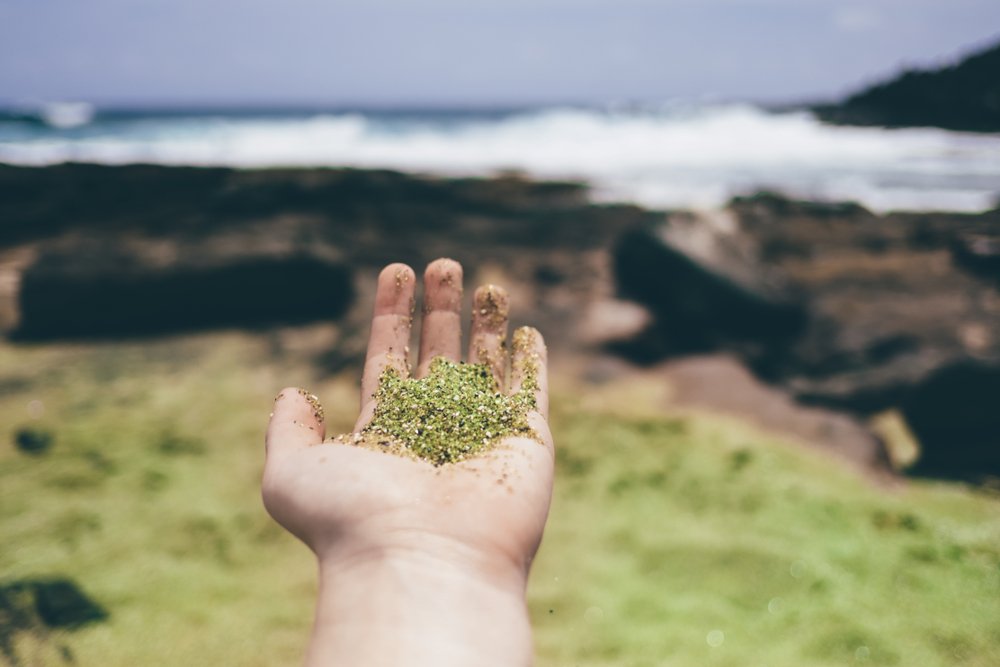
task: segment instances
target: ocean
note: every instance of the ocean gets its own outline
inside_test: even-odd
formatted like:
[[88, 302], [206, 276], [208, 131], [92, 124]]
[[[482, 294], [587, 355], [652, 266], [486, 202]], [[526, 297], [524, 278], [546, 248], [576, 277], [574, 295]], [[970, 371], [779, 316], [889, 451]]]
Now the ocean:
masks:
[[515, 170], [539, 178], [582, 179], [591, 183], [595, 200], [632, 202], [651, 207], [711, 209], [722, 205], [733, 196], [767, 189], [814, 200], [854, 200], [873, 210], [938, 210], [978, 212], [1000, 204], [1000, 134], [978, 135], [934, 129], [890, 129], [828, 126], [804, 111], [774, 112], [746, 104], [561, 107], [496, 110], [391, 110], [387, 109], [246, 111], [104, 110], [81, 104], [59, 104], [27, 111], [0, 111], [0, 162], [21, 165], [44, 165], [70, 161], [109, 164], [147, 163], [255, 168], [282, 166], [340, 166], [393, 169], [449, 175], [485, 175]]

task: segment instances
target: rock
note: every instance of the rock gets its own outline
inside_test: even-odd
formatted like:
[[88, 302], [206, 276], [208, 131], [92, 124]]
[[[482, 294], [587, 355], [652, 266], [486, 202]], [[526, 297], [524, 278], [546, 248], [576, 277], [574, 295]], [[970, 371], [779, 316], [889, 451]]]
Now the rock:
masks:
[[34, 589], [36, 609], [42, 622], [49, 628], [76, 628], [107, 619], [108, 612], [83, 592], [74, 581], [64, 578], [37, 580], [30, 582]]
[[18, 450], [26, 454], [37, 456], [47, 453], [54, 442], [54, 437], [52, 433], [44, 429], [29, 427], [17, 429], [14, 438], [15, 444]]
[[583, 343], [593, 345], [605, 345], [616, 341], [629, 340], [639, 335], [652, 324], [649, 311], [636, 303], [608, 298], [610, 299], [597, 299], [588, 305], [578, 326], [577, 334]]
[[352, 273], [334, 258], [311, 250], [255, 248], [233, 242], [228, 250], [205, 244], [136, 244], [109, 240], [105, 242], [47, 247], [22, 275], [19, 294], [20, 322], [13, 336], [18, 340], [160, 334], [168, 332], [232, 326], [250, 327], [337, 318], [347, 309], [353, 295]]
[[765, 248], [771, 248], [769, 260], [782, 267], [788, 280], [809, 299], [812, 316], [801, 335], [771, 356], [746, 357], [758, 375], [788, 390], [801, 403], [845, 411], [864, 418], [887, 409], [901, 409], [923, 451], [917, 469], [923, 473], [965, 475], [997, 470], [996, 454], [990, 454], [989, 434], [999, 432], [988, 405], [1000, 358], [1000, 297], [997, 288], [997, 212], [974, 215], [899, 213], [881, 216], [847, 207], [825, 217], [771, 195], [733, 201], [743, 229]]
[[757, 373], [792, 390], [802, 401], [867, 414], [897, 406], [909, 389], [924, 381], [938, 369], [968, 359], [1000, 359], [1000, 348], [988, 333], [1000, 326], [1000, 299], [994, 286], [967, 272], [956, 270], [951, 243], [957, 234], [994, 229], [998, 222], [995, 212], [976, 215], [901, 213], [879, 216], [852, 205], [828, 205], [823, 214], [807, 203], [784, 200], [773, 192], [734, 200], [730, 206], [742, 229], [760, 245], [768, 262], [781, 268], [787, 280], [808, 299], [812, 316], [799, 337], [773, 355], [751, 359]]
[[853, 95], [841, 103], [815, 106], [813, 110], [822, 120], [840, 124], [885, 126], [889, 127], [932, 126], [955, 130], [979, 132], [1000, 132], [1000, 51], [1000, 43], [967, 56], [959, 63], [930, 70], [907, 71], [892, 80], [872, 86]]
[[758, 216], [802, 216], [817, 219], [824, 219], [863, 216], [872, 217], [871, 213], [860, 204], [852, 201], [814, 201], [794, 199], [776, 191], [762, 190], [750, 195], [733, 197], [728, 204], [729, 209], [739, 211], [745, 215], [752, 212]]
[[[982, 386], [983, 396], [992, 396], [989, 381], [1000, 359], [1000, 294], [993, 265], [998, 212], [975, 215], [904, 213], [877, 216], [855, 204], [798, 202], [770, 192], [734, 199], [729, 208], [739, 223], [672, 215], [668, 226], [639, 228], [622, 239], [615, 251], [615, 272], [622, 294], [643, 304], [655, 315], [654, 326], [611, 348], [642, 364], [710, 349], [728, 352], [803, 409], [816, 408], [839, 411], [857, 424], [885, 410], [902, 410], [927, 454], [920, 470], [967, 472], [996, 469], [985, 438], [991, 431], [1000, 432], [971, 388]], [[943, 385], [970, 411], [964, 416], [936, 393]], [[953, 458], [942, 462], [937, 454], [958, 433], [962, 439]], [[969, 377], [965, 387], [947, 380], [958, 368]], [[863, 449], [878, 452], [870, 439]], [[856, 433], [845, 440], [864, 442]], [[767, 279], [779, 270], [780, 280]]]
[[978, 232], [961, 232], [955, 235], [951, 245], [952, 257], [955, 264], [967, 270], [973, 274], [1000, 284], [1000, 229], [994, 227], [992, 233]]
[[[71, 165], [36, 169], [0, 165], [0, 324], [18, 321], [22, 338], [115, 336], [217, 326], [252, 326], [338, 317], [325, 366], [333, 369], [363, 361], [375, 275], [388, 261], [404, 261], [418, 269], [435, 256], [451, 256], [472, 268], [466, 284], [496, 282], [509, 287], [520, 320], [551, 334], [553, 352], [593, 355], [595, 346], [611, 347], [644, 364], [694, 352], [722, 350], [798, 405], [838, 409], [856, 424], [882, 409], [896, 408], [940, 369], [963, 363], [1000, 365], [1000, 291], [989, 264], [954, 245], [956, 238], [996, 237], [1000, 210], [985, 214], [897, 213], [878, 216], [851, 202], [803, 202], [770, 191], [735, 199], [723, 214], [662, 213], [624, 205], [592, 204], [580, 183], [533, 183], [517, 177], [446, 179], [384, 171], [318, 169], [247, 170]], [[835, 427], [849, 439], [861, 440], [854, 429]]]
[[[101, 276], [116, 283], [140, 280], [159, 285], [159, 277], [170, 276], [169, 297], [193, 298], [173, 288], [181, 274], [212, 272], [261, 261], [280, 283], [290, 265], [317, 258], [319, 264], [349, 266], [353, 280], [398, 260], [419, 269], [437, 257], [451, 257], [472, 268], [495, 264], [532, 288], [533, 300], [518, 307], [527, 322], [544, 328], [550, 321], [562, 325], [582, 312], [581, 302], [607, 285], [606, 274], [592, 271], [621, 229], [663, 215], [626, 204], [592, 204], [587, 186], [578, 182], [535, 182], [510, 174], [500, 178], [447, 178], [380, 170], [334, 169], [214, 169], [141, 165], [113, 166], [66, 164], [42, 168], [0, 166], [0, 329], [6, 335], [18, 326], [19, 310], [50, 309], [52, 294], [39, 293], [37, 279], [67, 287], [65, 294], [76, 294], [67, 283], [92, 282]], [[290, 297], [308, 300], [296, 312], [312, 309], [311, 319], [329, 319], [327, 307], [337, 304], [341, 281], [334, 278], [322, 286], [322, 298], [303, 290]], [[22, 336], [59, 337], [56, 321], [46, 324], [27, 311]], [[110, 321], [100, 334], [66, 332], [67, 336], [115, 335]], [[61, 268], [44, 256], [64, 258], [75, 269]], [[262, 303], [254, 312], [267, 313], [276, 303]], [[170, 332], [178, 329], [169, 318], [160, 318]], [[123, 316], [118, 323], [133, 327], [135, 321]], [[107, 300], [98, 293], [95, 302], [105, 309]], [[186, 306], [164, 302], [162, 311]], [[36, 262], [30, 257], [38, 248], [43, 256]], [[22, 274], [30, 283], [20, 290]], [[121, 266], [122, 277], [111, 276]], [[282, 313], [272, 319], [286, 322]], [[73, 316], [87, 319], [86, 311]]]
[[701, 352], [733, 345], [750, 344], [769, 346], [783, 344], [801, 331], [807, 319], [807, 311], [780, 275], [757, 261], [753, 244], [726, 218], [710, 219], [672, 215], [666, 225], [637, 227], [621, 236], [614, 248], [614, 273], [620, 293], [626, 298], [644, 304], [656, 318], [655, 335], [665, 353]]
[[939, 476], [978, 478], [985, 476], [1000, 476], [1000, 412], [997, 408], [997, 401], [1000, 394], [1000, 365], [987, 365], [967, 361], [940, 369], [925, 381], [912, 388], [902, 403], [903, 414], [911, 430], [920, 442], [921, 455], [914, 469], [918, 473]]
[[52, 639], [51, 629], [72, 630], [107, 619], [109, 614], [101, 605], [89, 597], [73, 580], [63, 577], [38, 579], [23, 579], [0, 585], [0, 653], [13, 665], [18, 665], [17, 636], [24, 634], [33, 636], [36, 641], [44, 643]]

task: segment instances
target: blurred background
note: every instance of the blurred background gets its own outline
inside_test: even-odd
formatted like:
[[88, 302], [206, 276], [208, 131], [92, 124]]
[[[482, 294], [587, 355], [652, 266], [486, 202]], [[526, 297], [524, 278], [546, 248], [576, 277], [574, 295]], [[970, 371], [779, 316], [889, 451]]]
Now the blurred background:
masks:
[[309, 552], [269, 520], [259, 501], [263, 430], [273, 395], [289, 383], [309, 387], [325, 402], [330, 435], [352, 426], [375, 277], [385, 263], [453, 257], [466, 266], [466, 287], [494, 281], [512, 293], [513, 323], [539, 326], [550, 347], [558, 480], [550, 522], [528, 592], [540, 665], [997, 665], [1000, 655], [1000, 202], [1000, 5], [986, 0], [837, 2], [637, 0], [266, 2], [0, 1], [0, 665], [291, 664], [300, 661], [311, 621], [316, 576]]

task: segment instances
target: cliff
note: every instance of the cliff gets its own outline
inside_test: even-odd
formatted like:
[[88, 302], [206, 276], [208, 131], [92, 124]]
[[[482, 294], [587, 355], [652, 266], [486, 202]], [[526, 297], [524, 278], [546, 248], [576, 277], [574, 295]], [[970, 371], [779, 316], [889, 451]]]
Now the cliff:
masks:
[[812, 109], [822, 120], [838, 124], [901, 127], [933, 126], [952, 130], [976, 132], [1000, 132], [1000, 42], [994, 45], [974, 53], [955, 64], [927, 70], [909, 70], [890, 80], [871, 86], [852, 95], [840, 103], [817, 105]]

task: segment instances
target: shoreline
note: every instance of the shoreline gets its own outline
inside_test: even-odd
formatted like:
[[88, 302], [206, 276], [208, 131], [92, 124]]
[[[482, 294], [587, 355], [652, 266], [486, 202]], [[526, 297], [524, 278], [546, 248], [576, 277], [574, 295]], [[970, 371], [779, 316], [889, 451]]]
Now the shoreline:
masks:
[[[718, 212], [656, 211], [633, 205], [594, 203], [584, 183], [535, 181], [513, 173], [492, 179], [428, 177], [387, 170], [329, 169], [249, 170], [150, 166], [118, 167], [72, 164], [43, 168], [0, 167], [0, 308], [8, 338], [43, 341], [127, 337], [233, 326], [259, 330], [292, 322], [335, 321], [339, 330], [338, 365], [356, 365], [363, 352], [371, 287], [378, 269], [399, 260], [418, 268], [440, 256], [454, 257], [470, 269], [467, 284], [497, 283], [507, 286], [521, 322], [548, 332], [554, 357], [573, 358], [597, 382], [607, 368], [611, 378], [674, 360], [707, 358], [705, 369], [684, 367], [683, 380], [703, 402], [712, 398], [699, 379], [727, 377], [777, 410], [774, 423], [794, 423], [868, 466], [887, 467], [885, 444], [867, 424], [887, 411], [931, 411], [933, 423], [922, 425], [925, 439], [948, 441], [948, 411], [971, 405], [1000, 378], [1000, 299], [997, 293], [1000, 213], [873, 213], [856, 204], [805, 202], [766, 192], [735, 199]], [[971, 469], [1000, 470], [980, 440], [1000, 428], [986, 409], [964, 416], [963, 436], [973, 443], [966, 459], [949, 450], [934, 466], [950, 475]], [[802, 427], [804, 410], [849, 418], [851, 436], [823, 436], [823, 427]], [[715, 402], [722, 408], [744, 405], [741, 398], [721, 394]], [[936, 385], [951, 386], [948, 373], [968, 378], [942, 395]], [[718, 366], [716, 353], [732, 357], [737, 367]], [[740, 380], [747, 371], [762, 385]]]
[[67, 161], [133, 168], [143, 165], [264, 170], [317, 168], [402, 171], [421, 177], [492, 178], [512, 171], [535, 180], [588, 181], [595, 201], [633, 202], [649, 208], [722, 208], [733, 196], [748, 196], [761, 189], [780, 189], [795, 198], [825, 201], [857, 200], [875, 212], [918, 210], [982, 212], [998, 205], [1000, 134], [968, 134], [930, 128], [894, 129], [830, 125], [806, 111], [775, 113], [751, 104], [722, 103], [694, 106], [583, 108], [553, 107], [500, 116], [486, 112], [450, 113], [365, 112], [301, 116], [156, 116], [122, 119], [95, 119], [83, 125], [63, 128], [0, 122], [0, 161], [29, 166], [63, 164]]

